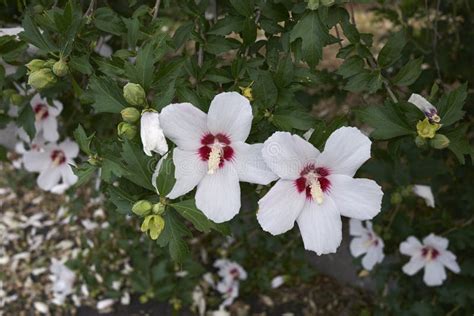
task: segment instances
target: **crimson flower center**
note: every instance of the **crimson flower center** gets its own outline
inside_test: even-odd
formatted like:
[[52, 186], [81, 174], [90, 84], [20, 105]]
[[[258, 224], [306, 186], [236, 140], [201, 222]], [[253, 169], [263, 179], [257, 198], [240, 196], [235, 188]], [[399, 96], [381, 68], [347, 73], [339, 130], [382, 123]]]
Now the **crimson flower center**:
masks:
[[305, 192], [307, 199], [314, 200], [320, 205], [323, 201], [323, 196], [329, 189], [331, 184], [328, 178], [329, 174], [329, 169], [322, 167], [316, 167], [313, 163], [303, 168], [298, 179], [295, 180], [295, 184], [296, 188], [299, 193]]
[[436, 259], [439, 255], [440, 254], [438, 250], [432, 247], [427, 246], [422, 248], [422, 256], [427, 260], [432, 260]]
[[206, 161], [208, 164], [208, 173], [212, 174], [219, 168], [223, 167], [226, 161], [230, 161], [234, 156], [234, 149], [230, 146], [231, 142], [228, 136], [220, 133], [214, 135], [210, 133], [204, 134], [201, 139], [201, 144], [202, 146], [198, 149], [198, 153], [202, 161]]
[[53, 150], [50, 157], [53, 162], [54, 165], [60, 165], [66, 162], [66, 157], [63, 151], [61, 150]]
[[42, 120], [46, 119], [49, 115], [49, 113], [47, 105], [40, 103], [39, 103], [34, 106], [34, 108], [35, 116], [36, 120]]

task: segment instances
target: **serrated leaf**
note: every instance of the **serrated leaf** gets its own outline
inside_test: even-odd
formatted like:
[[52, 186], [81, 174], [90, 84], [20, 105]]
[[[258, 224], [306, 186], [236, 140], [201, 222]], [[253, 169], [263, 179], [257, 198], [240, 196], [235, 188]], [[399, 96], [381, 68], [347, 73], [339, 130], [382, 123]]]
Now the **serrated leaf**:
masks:
[[83, 127], [79, 124], [75, 131], [73, 133], [75, 139], [79, 146], [82, 151], [88, 155], [91, 155], [91, 152], [90, 145], [95, 133], [94, 133], [89, 136], [88, 137]]
[[389, 105], [377, 106], [371, 106], [357, 111], [358, 117], [363, 121], [375, 129], [371, 134], [372, 137], [376, 139], [385, 140], [401, 136], [415, 134], [415, 128], [412, 129], [395, 109], [396, 104], [387, 104]]
[[330, 38], [328, 29], [322, 22], [318, 14], [318, 11], [310, 11], [300, 19], [291, 31], [290, 36], [290, 42], [295, 42], [299, 37], [302, 41], [302, 52], [303, 58], [311, 67], [315, 67], [322, 57], [322, 51], [324, 46], [329, 42]]
[[410, 61], [402, 67], [392, 80], [394, 84], [401, 86], [408, 86], [415, 82], [418, 78], [422, 72], [421, 65], [423, 61], [423, 57], [421, 57]]
[[445, 127], [449, 126], [463, 118], [465, 112], [462, 109], [464, 104], [467, 97], [467, 84], [465, 83], [459, 87], [455, 90], [443, 96], [438, 103], [437, 106], [438, 113], [441, 118], [441, 124]]
[[247, 17], [252, 15], [254, 10], [254, 0], [230, 0], [231, 5], [234, 7], [237, 12], [243, 16]]
[[305, 130], [305, 131], [311, 128], [315, 124], [315, 119], [308, 113], [299, 110], [289, 109], [285, 109], [283, 110], [279, 110], [274, 112], [272, 116], [272, 123], [279, 128], [284, 130], [291, 131], [292, 129]]
[[93, 73], [93, 69], [89, 61], [89, 57], [88, 55], [84, 55], [79, 57], [75, 56], [71, 56], [68, 65], [73, 69], [81, 73], [86, 75], [90, 75]]
[[20, 38], [32, 44], [42, 50], [49, 52], [53, 52], [57, 51], [57, 47], [47, 38], [43, 35], [33, 21], [31, 17], [27, 14], [23, 19], [22, 25], [24, 29], [24, 32], [20, 34]]
[[364, 71], [365, 64], [364, 60], [361, 57], [357, 56], [351, 56], [344, 61], [336, 72], [344, 78], [348, 78], [356, 75]]
[[158, 163], [162, 163], [161, 164], [158, 176], [156, 181], [156, 185], [158, 192], [161, 196], [166, 196], [172, 189], [176, 181], [174, 174], [175, 174], [175, 168], [171, 154], [169, 154]]
[[393, 34], [389, 38], [387, 42], [380, 52], [377, 59], [378, 63], [382, 68], [386, 68], [392, 65], [401, 57], [401, 53], [406, 44], [406, 39], [405, 32], [402, 30], [398, 32]]
[[32, 108], [29, 103], [25, 103], [27, 104], [24, 104], [19, 113], [17, 120], [18, 125], [24, 129], [32, 141], [33, 138], [34, 139], [36, 133], [35, 120], [35, 115]]
[[131, 211], [132, 207], [135, 202], [135, 198], [131, 196], [124, 190], [119, 187], [112, 186], [108, 186], [107, 192], [110, 198], [110, 200], [116, 207], [117, 212], [118, 212], [122, 214], [129, 214]]
[[158, 238], [157, 243], [162, 247], [168, 245], [170, 255], [173, 260], [177, 262], [182, 262], [184, 258], [188, 255], [189, 249], [186, 242], [183, 238], [191, 235], [189, 230], [187, 229], [185, 225], [180, 222], [175, 213], [171, 211], [167, 211], [164, 215], [165, 225], [164, 229]]
[[243, 28], [243, 24], [245, 20], [244, 18], [240, 16], [235, 16], [229, 15], [224, 18], [217, 21], [217, 23], [213, 25], [207, 33], [207, 34], [214, 35], [220, 35], [222, 36], [227, 35], [233, 32], [237, 33], [241, 32]]
[[469, 127], [466, 123], [449, 132], [444, 135], [450, 140], [448, 148], [454, 153], [458, 160], [461, 164], [465, 164], [465, 155], [474, 155], [474, 150], [470, 144], [466, 136], [468, 133], [468, 129]]
[[77, 177], [78, 177], [78, 181], [75, 183], [75, 187], [78, 187], [89, 181], [92, 177], [97, 169], [97, 167], [93, 166], [88, 163], [85, 163], [76, 168], [74, 168], [74, 172]]
[[119, 89], [115, 82], [111, 79], [106, 77], [93, 77], [90, 82], [90, 88], [92, 95], [94, 99], [94, 104], [92, 105], [97, 112], [101, 112], [118, 113], [125, 107], [127, 103], [123, 96], [121, 89]]
[[143, 152], [141, 146], [135, 143], [125, 140], [122, 146], [122, 152], [121, 156], [126, 165], [126, 170], [128, 171], [125, 175], [126, 178], [138, 185], [144, 188], [156, 192], [151, 182], [152, 176], [152, 172], [154, 165], [152, 160], [147, 156]]
[[182, 202], [174, 203], [170, 205], [172, 207], [182, 216], [191, 222], [197, 230], [207, 233], [214, 227], [214, 223], [209, 220], [200, 210], [198, 210], [195, 204], [195, 199], [183, 201]]

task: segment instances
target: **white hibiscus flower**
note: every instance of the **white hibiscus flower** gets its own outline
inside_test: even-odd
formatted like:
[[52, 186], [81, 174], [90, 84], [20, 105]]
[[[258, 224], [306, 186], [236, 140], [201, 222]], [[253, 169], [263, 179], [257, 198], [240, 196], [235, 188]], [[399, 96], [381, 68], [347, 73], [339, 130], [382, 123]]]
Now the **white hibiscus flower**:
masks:
[[157, 153], [163, 155], [168, 151], [168, 147], [163, 131], [160, 126], [159, 113], [155, 111], [146, 111], [141, 115], [140, 128], [140, 133], [144, 151], [147, 156], [152, 156], [152, 151]]
[[370, 156], [371, 141], [356, 128], [350, 127], [342, 127], [334, 132], [327, 140], [324, 151], [321, 153], [312, 145], [299, 136], [284, 132], [276, 132], [264, 143], [263, 158], [272, 171], [281, 178], [259, 202], [259, 210], [257, 214], [257, 219], [264, 230], [274, 235], [281, 234], [291, 229], [297, 221], [304, 243], [305, 249], [315, 251], [318, 255], [335, 252], [341, 242], [342, 236], [341, 215], [362, 220], [371, 219], [380, 212], [383, 193], [380, 186], [374, 180], [364, 179], [353, 179], [354, 175], [358, 169]]
[[426, 203], [427, 206], [434, 208], [435, 206], [435, 202], [433, 193], [431, 187], [426, 185], [415, 185], [414, 184], [413, 189], [414, 194], [424, 199]]
[[239, 181], [262, 184], [267, 184], [277, 178], [266, 166], [261, 156], [262, 143], [249, 145], [244, 142], [249, 135], [253, 118], [251, 105], [246, 98], [235, 92], [218, 94], [212, 101], [207, 115], [203, 112], [189, 103], [171, 104], [164, 108], [160, 115], [160, 122], [165, 135], [177, 145], [173, 152], [173, 160], [176, 168], [175, 172], [176, 184], [168, 195], [171, 200], [187, 193], [197, 186], [196, 197], [196, 206], [210, 219], [218, 223], [230, 220], [238, 213], [241, 205]]
[[237, 263], [233, 261], [226, 259], [219, 259], [214, 262], [214, 267], [218, 268], [218, 274], [226, 283], [230, 283], [231, 281], [240, 280], [247, 280], [247, 274], [243, 267]]
[[53, 283], [53, 288], [52, 286], [53, 294], [53, 303], [57, 305], [62, 305], [68, 295], [72, 294], [74, 290], [75, 273], [66, 266], [61, 262], [53, 258], [51, 263], [50, 270], [52, 274], [50, 277]]
[[70, 187], [76, 182], [78, 178], [73, 172], [71, 165], [74, 165], [74, 158], [77, 157], [79, 150], [78, 146], [74, 141], [66, 140], [59, 144], [49, 144], [44, 146], [44, 150], [40, 151], [29, 151], [23, 155], [23, 162], [25, 167], [28, 171], [40, 173], [37, 182], [38, 186], [42, 189], [48, 191], [64, 192], [64, 186]]
[[355, 236], [350, 243], [350, 248], [351, 254], [355, 257], [365, 254], [362, 260], [362, 266], [368, 271], [372, 270], [375, 264], [382, 262], [384, 258], [383, 250], [384, 246], [383, 240], [373, 231], [371, 221], [365, 221], [365, 228], [361, 221], [354, 219], [350, 219], [350, 235]]
[[38, 93], [31, 99], [30, 103], [32, 107], [35, 114], [35, 126], [37, 135], [42, 133], [44, 139], [51, 142], [55, 142], [59, 139], [57, 117], [61, 113], [63, 106], [61, 102], [54, 100], [53, 102], [54, 106], [49, 105], [46, 99], [42, 98]]
[[449, 241], [445, 238], [431, 234], [424, 238], [422, 243], [415, 237], [411, 236], [405, 241], [400, 244], [400, 252], [405, 255], [411, 256], [410, 261], [402, 267], [404, 273], [411, 276], [417, 273], [420, 269], [424, 268], [424, 274], [423, 281], [429, 286], [438, 286], [442, 284], [446, 278], [446, 274], [445, 267], [457, 274], [460, 272], [460, 268], [456, 260], [456, 256], [452, 252], [447, 250]]

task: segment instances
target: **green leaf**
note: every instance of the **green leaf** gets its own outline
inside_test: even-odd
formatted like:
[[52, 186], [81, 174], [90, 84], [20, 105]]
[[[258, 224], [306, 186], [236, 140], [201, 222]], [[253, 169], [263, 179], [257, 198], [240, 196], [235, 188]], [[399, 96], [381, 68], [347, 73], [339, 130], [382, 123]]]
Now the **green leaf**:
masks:
[[284, 130], [291, 131], [294, 127], [294, 129], [303, 130], [305, 131], [314, 126], [315, 120], [310, 114], [299, 110], [285, 109], [281, 109], [283, 110], [278, 110], [273, 113], [272, 117], [272, 121], [275, 126]]
[[118, 16], [111, 8], [105, 7], [100, 7], [95, 10], [94, 17], [94, 24], [99, 30], [119, 36], [121, 36], [125, 31], [125, 27], [122, 21]]
[[143, 153], [143, 151], [140, 145], [136, 143], [133, 143], [125, 139], [122, 146], [122, 152], [121, 156], [125, 163], [127, 172], [125, 175], [126, 178], [138, 185], [144, 188], [156, 192], [151, 182], [152, 176], [152, 172], [154, 165], [153, 161]]
[[113, 176], [114, 174], [117, 178], [123, 176], [127, 173], [125, 169], [124, 169], [119, 161], [116, 161], [108, 157], [106, 158], [102, 158], [101, 165], [101, 179], [106, 182], [111, 184], [114, 179]]
[[380, 89], [383, 83], [382, 78], [380, 72], [376, 70], [372, 71], [364, 70], [359, 73], [349, 78], [349, 79], [344, 88], [345, 89], [352, 92], [357, 92], [368, 91], [369, 93], [373, 93]]
[[329, 32], [326, 26], [322, 22], [318, 14], [318, 11], [310, 11], [300, 19], [291, 31], [290, 36], [290, 42], [294, 42], [300, 37], [302, 41], [302, 52], [303, 58], [311, 67], [315, 67], [322, 57], [322, 52], [323, 48], [330, 40]]
[[411, 60], [406, 64], [405, 64], [395, 76], [392, 81], [395, 84], [401, 86], [408, 86], [415, 82], [418, 78], [422, 72], [421, 65], [423, 61], [423, 57], [421, 57], [413, 60]]
[[445, 127], [449, 126], [463, 118], [465, 112], [462, 109], [464, 104], [467, 97], [467, 84], [465, 83], [459, 87], [455, 90], [443, 96], [438, 103], [437, 106], [438, 113], [441, 118], [441, 124]]
[[[158, 50], [155, 42], [149, 42], [142, 48], [138, 52], [136, 60], [135, 65], [128, 63], [126, 65], [126, 74], [130, 81], [139, 84], [147, 91], [152, 83], [154, 72], [154, 65], [157, 60], [158, 55], [157, 57], [156, 53], [166, 48], [161, 47], [161, 50]], [[165, 41], [165, 37], [161, 37], [162, 40], [158, 46], [163, 45]]]
[[230, 0], [231, 5], [234, 7], [237, 12], [243, 16], [248, 17], [252, 15], [254, 10], [254, 0]]
[[32, 140], [35, 136], [36, 132], [35, 123], [35, 115], [32, 108], [29, 103], [25, 104], [24, 104], [19, 113], [17, 120], [18, 125], [24, 129], [30, 138]]
[[385, 140], [401, 136], [415, 134], [415, 129], [410, 127], [406, 122], [400, 113], [395, 110], [396, 104], [387, 104], [389, 105], [377, 106], [371, 106], [357, 111], [358, 117], [363, 121], [375, 129], [371, 134], [374, 139]]
[[343, 126], [347, 124], [347, 118], [343, 116], [334, 118], [328, 125], [323, 121], [314, 127], [314, 131], [311, 135], [309, 142], [319, 149], [323, 151], [323, 146], [328, 138], [334, 131]]
[[179, 263], [183, 261], [189, 253], [189, 249], [186, 242], [183, 238], [191, 235], [189, 230], [179, 221], [174, 212], [168, 211], [164, 215], [165, 225], [164, 229], [158, 238], [157, 243], [162, 247], [168, 245], [171, 258], [175, 261]]
[[105, 77], [93, 77], [90, 82], [90, 88], [92, 95], [94, 98], [94, 104], [92, 105], [97, 112], [101, 112], [118, 113], [125, 107], [127, 103], [124, 98], [121, 89], [118, 88], [116, 84], [112, 79]]
[[237, 32], [235, 33], [241, 32], [243, 28], [243, 24], [245, 20], [244, 18], [240, 16], [235, 16], [229, 15], [224, 18], [217, 21], [217, 23], [213, 25], [207, 33], [207, 34], [212, 35], [219, 35], [224, 36], [229, 34], [232, 32]]
[[401, 53], [406, 44], [406, 38], [405, 34], [403, 30], [399, 31], [399, 32], [392, 34], [389, 38], [387, 42], [380, 52], [378, 56], [378, 63], [382, 68], [386, 68], [392, 65], [401, 57]]
[[348, 78], [356, 75], [364, 71], [365, 63], [363, 59], [361, 57], [357, 56], [352, 56], [348, 58], [341, 64], [341, 65], [337, 71], [337, 73], [343, 77], [344, 78]]
[[197, 230], [207, 233], [216, 225], [208, 219], [200, 210], [198, 210], [195, 204], [195, 199], [190, 199], [192, 200], [188, 200], [176, 203], [169, 205], [172, 207], [182, 216], [191, 222]]
[[176, 181], [174, 174], [175, 174], [175, 168], [171, 154], [167, 154], [166, 158], [163, 157], [159, 164], [161, 164], [158, 176], [156, 182], [156, 186], [161, 197], [162, 196], [166, 196], [172, 189]]
[[251, 79], [255, 80], [254, 81], [254, 85], [252, 86], [253, 90], [253, 95], [256, 100], [268, 107], [273, 105], [276, 103], [278, 95], [278, 90], [273, 80], [273, 77], [269, 71], [260, 71], [256, 77]]
[[53, 52], [57, 51], [57, 47], [52, 43], [42, 34], [29, 15], [27, 14], [24, 18], [22, 24], [24, 31], [20, 36], [20, 38], [47, 52]]
[[88, 137], [83, 127], [79, 124], [75, 131], [73, 133], [74, 137], [78, 144], [81, 150], [88, 155], [91, 155], [91, 150], [90, 148], [91, 142], [95, 134], [96, 133], [94, 133], [89, 136]]
[[110, 198], [110, 200], [116, 207], [117, 212], [121, 213], [122, 214], [129, 214], [131, 211], [132, 207], [136, 200], [135, 198], [131, 196], [124, 190], [119, 187], [112, 186], [108, 186], [107, 192]]
[[88, 163], [85, 163], [76, 168], [72, 167], [74, 168], [74, 173], [78, 176], [78, 180], [75, 184], [75, 187], [78, 187], [88, 182], [92, 178], [94, 174], [97, 169], [98, 168]]
[[127, 39], [128, 47], [135, 49], [137, 43], [140, 25], [139, 21], [136, 17], [132, 19], [123, 19], [124, 24], [125, 23], [127, 30]]
[[468, 134], [469, 124], [463, 124], [455, 129], [445, 134], [445, 135], [450, 141], [448, 148], [454, 153], [458, 160], [461, 164], [465, 164], [465, 155], [471, 155], [472, 158], [474, 154], [474, 150], [466, 136]]
[[81, 73], [86, 75], [90, 75], [92, 74], [94, 69], [92, 67], [89, 61], [89, 57], [88, 55], [84, 55], [79, 57], [75, 56], [71, 56], [69, 61], [68, 63], [71, 68]]

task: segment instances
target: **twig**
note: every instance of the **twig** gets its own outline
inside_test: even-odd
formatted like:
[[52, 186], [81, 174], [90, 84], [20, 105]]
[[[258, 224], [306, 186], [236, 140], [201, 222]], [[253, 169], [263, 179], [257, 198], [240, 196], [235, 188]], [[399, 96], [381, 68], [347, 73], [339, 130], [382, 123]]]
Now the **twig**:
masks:
[[84, 15], [87, 18], [89, 18], [93, 13], [95, 9], [96, 4], [96, 0], [92, 0], [90, 3], [88, 8]]
[[444, 236], [456, 230], [467, 226], [473, 223], [474, 221], [474, 216], [467, 221], [458, 226], [455, 226], [445, 231], [440, 234], [442, 236]]
[[160, 3], [161, 3], [161, 0], [156, 0], [155, 4], [152, 10], [152, 20], [156, 19], [158, 15]]
[[351, 17], [351, 23], [355, 26], [356, 26], [356, 22], [355, 18], [354, 7], [353, 7], [354, 5], [352, 1], [350, 1], [350, 5], [349, 5]]
[[337, 24], [334, 26], [335, 28], [336, 35], [339, 41], [338, 42], [339, 47], [342, 48], [343, 48], [342, 41], [342, 39], [341, 39]]
[[438, 79], [439, 79], [441, 83], [442, 81], [441, 73], [437, 56], [437, 49], [438, 29], [438, 14], [440, 7], [440, 0], [437, 0], [436, 7], [436, 9], [433, 24], [433, 39], [432, 44], [433, 56], [435, 65], [437, 72]]

